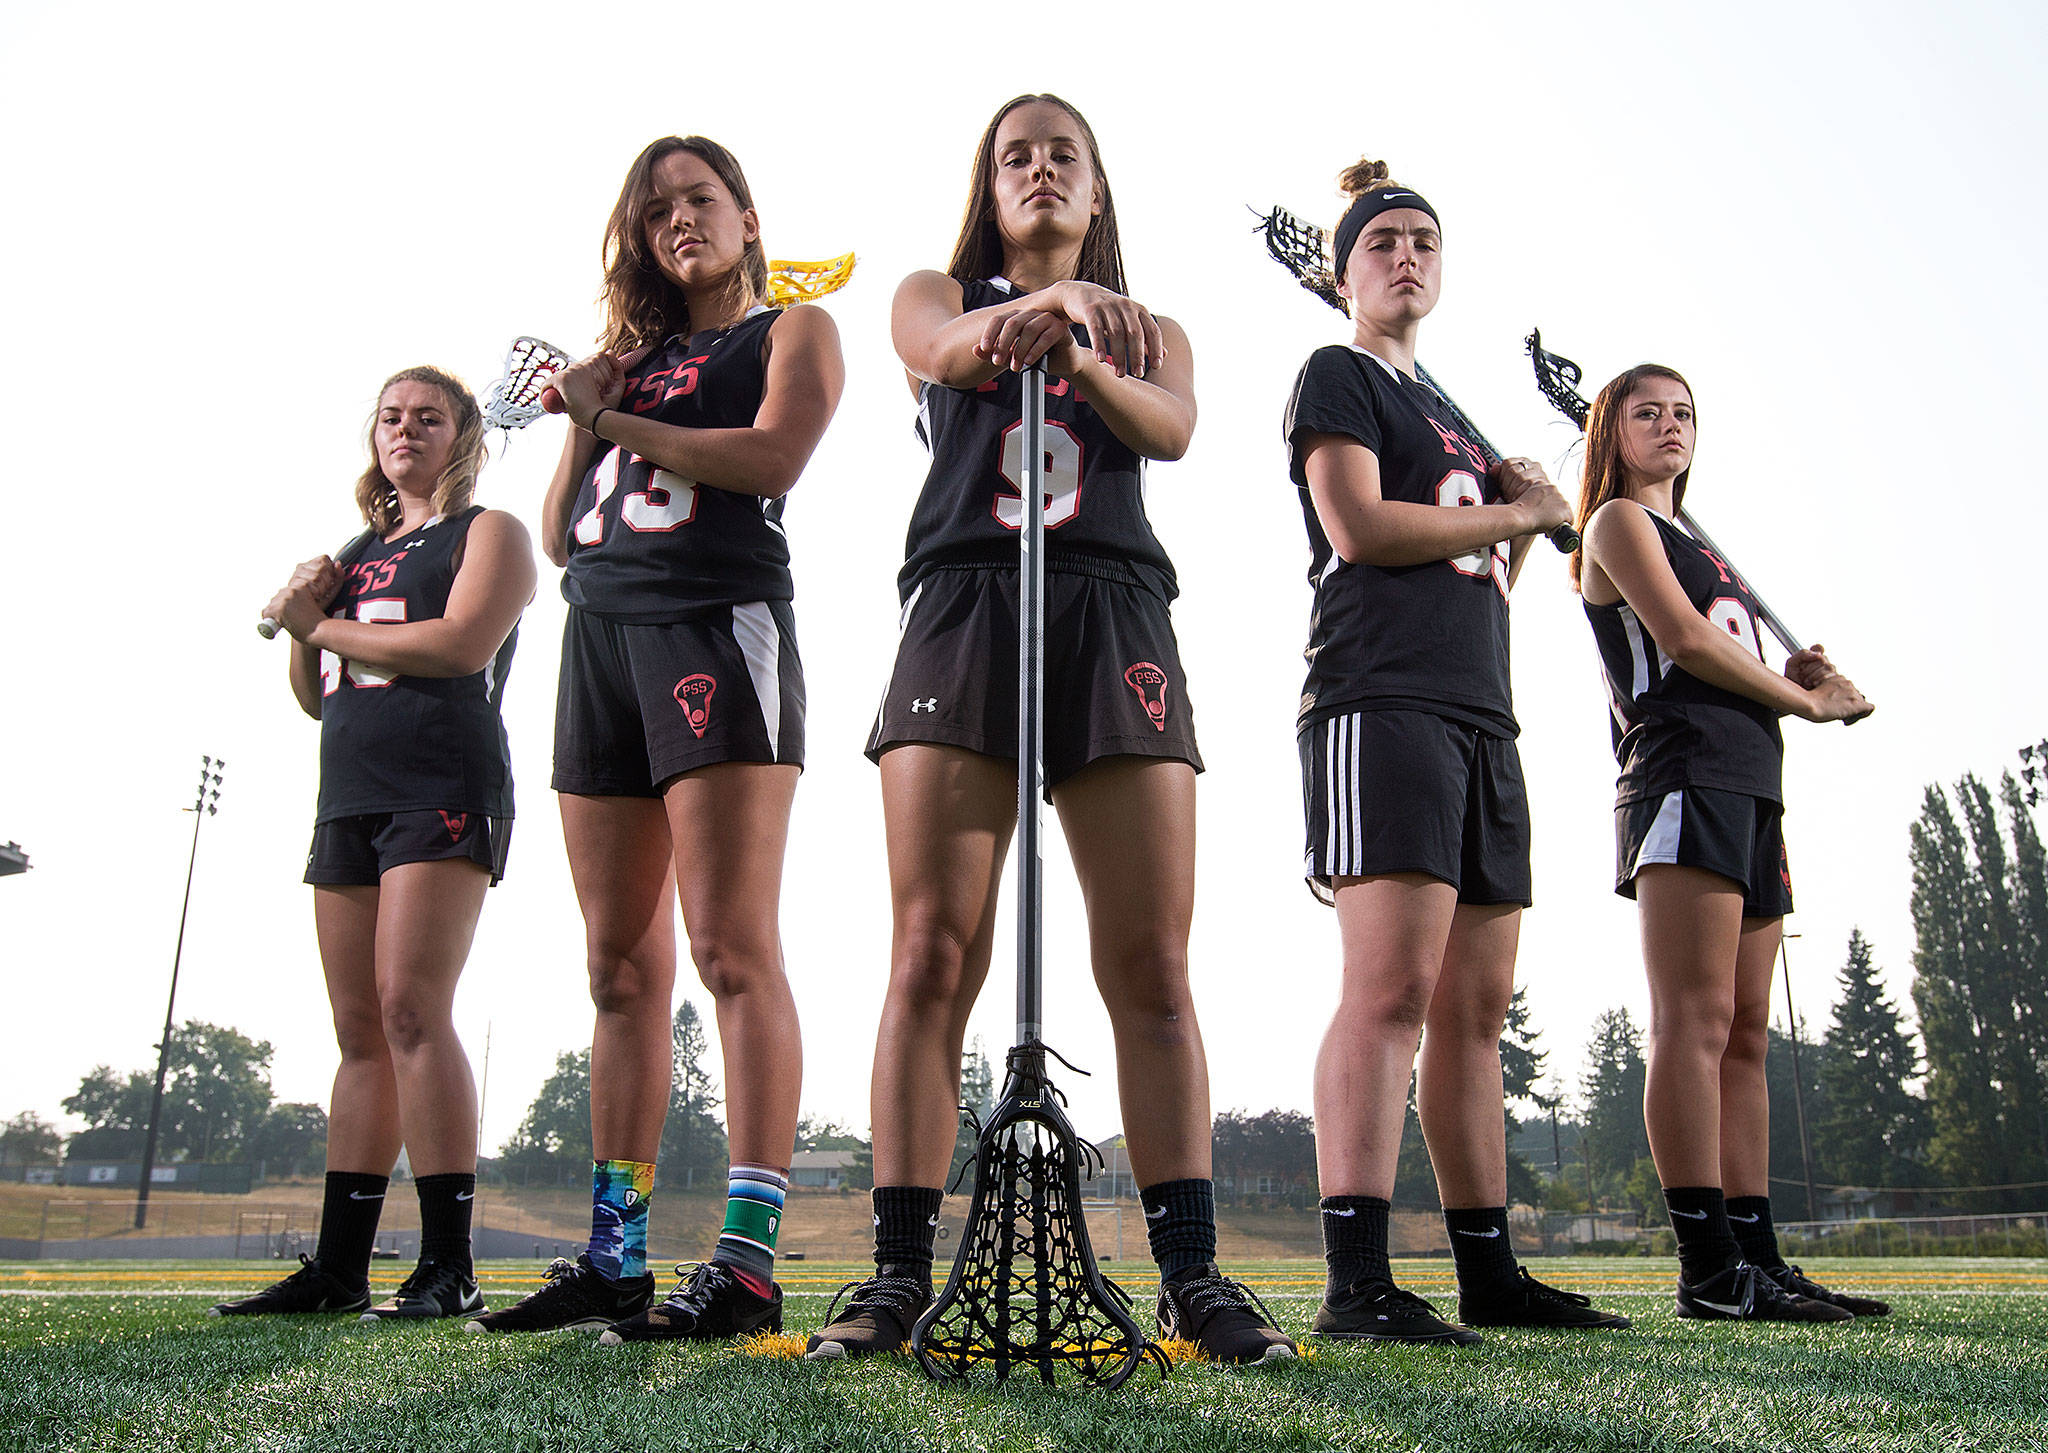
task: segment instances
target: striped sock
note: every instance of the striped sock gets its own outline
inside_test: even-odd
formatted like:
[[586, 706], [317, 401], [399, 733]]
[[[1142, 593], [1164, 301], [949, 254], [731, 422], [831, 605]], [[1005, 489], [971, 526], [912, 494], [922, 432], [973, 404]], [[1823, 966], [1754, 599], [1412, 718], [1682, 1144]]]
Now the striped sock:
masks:
[[626, 1160], [608, 1160], [594, 1162], [592, 1231], [586, 1252], [593, 1268], [610, 1281], [646, 1276], [647, 1208], [654, 1184], [655, 1163]]
[[731, 1266], [736, 1276], [759, 1296], [772, 1295], [775, 1247], [789, 1181], [787, 1170], [737, 1162], [730, 1166], [726, 1219], [711, 1259]]

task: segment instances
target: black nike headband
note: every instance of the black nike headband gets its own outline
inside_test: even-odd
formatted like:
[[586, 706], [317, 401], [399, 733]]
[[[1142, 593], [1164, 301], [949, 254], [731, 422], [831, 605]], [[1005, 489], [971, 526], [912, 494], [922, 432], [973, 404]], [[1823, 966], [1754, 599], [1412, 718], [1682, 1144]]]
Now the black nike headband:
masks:
[[1421, 210], [1441, 227], [1441, 222], [1433, 208], [1420, 194], [1406, 188], [1390, 187], [1367, 192], [1354, 201], [1336, 228], [1331, 271], [1336, 279], [1343, 280], [1348, 257], [1358, 238], [1369, 224], [1388, 211], [1406, 209]]

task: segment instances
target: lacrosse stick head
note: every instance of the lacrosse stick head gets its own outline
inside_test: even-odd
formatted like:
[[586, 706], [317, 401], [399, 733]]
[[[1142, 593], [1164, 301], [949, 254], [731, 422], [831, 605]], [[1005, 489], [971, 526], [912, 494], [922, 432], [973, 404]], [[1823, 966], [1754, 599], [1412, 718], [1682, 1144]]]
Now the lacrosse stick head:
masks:
[[1541, 345], [1540, 330], [1533, 329], [1524, 342], [1530, 355], [1539, 389], [1550, 403], [1583, 430], [1591, 404], [1575, 388], [1583, 377], [1581, 367], [1571, 360], [1546, 350]]
[[1269, 255], [1287, 269], [1302, 287], [1332, 307], [1349, 316], [1349, 306], [1338, 290], [1338, 281], [1331, 268], [1329, 257], [1329, 235], [1326, 230], [1309, 223], [1276, 204], [1253, 229], [1263, 235]]
[[509, 431], [523, 428], [546, 411], [542, 399], [549, 377], [574, 360], [567, 352], [534, 336], [515, 337], [508, 351], [501, 377], [488, 390], [481, 410], [486, 427]]
[[818, 300], [843, 287], [851, 280], [856, 262], [855, 254], [850, 252], [827, 260], [814, 262], [775, 260], [770, 263], [768, 301], [774, 307], [781, 308]]
[[972, 1213], [946, 1286], [914, 1327], [910, 1347], [928, 1376], [939, 1381], [964, 1381], [976, 1367], [990, 1368], [998, 1382], [1020, 1369], [1034, 1370], [1050, 1386], [1061, 1372], [1106, 1389], [1120, 1385], [1149, 1357], [1164, 1371], [1165, 1357], [1132, 1317], [1128, 1295], [1102, 1275], [1092, 1253], [1084, 1221], [1080, 1188], [1084, 1161], [1097, 1161], [1095, 1149], [1077, 1137], [1046, 1074], [1046, 1049], [1028, 1042], [1009, 1051], [1003, 1096], [979, 1134]]

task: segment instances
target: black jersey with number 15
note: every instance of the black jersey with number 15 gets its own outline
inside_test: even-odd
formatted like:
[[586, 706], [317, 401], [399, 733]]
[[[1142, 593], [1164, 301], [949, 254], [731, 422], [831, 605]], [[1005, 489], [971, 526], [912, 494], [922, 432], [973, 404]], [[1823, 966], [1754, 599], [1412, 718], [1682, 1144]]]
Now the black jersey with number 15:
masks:
[[[632, 625], [673, 622], [707, 609], [794, 598], [787, 541], [780, 523], [784, 501], [694, 483], [618, 446], [603, 442], [585, 471], [571, 519], [563, 594], [572, 605]], [[764, 341], [781, 310], [761, 307], [731, 327], [669, 338], [635, 363], [618, 410], [689, 429], [747, 428], [754, 424], [765, 391]]]
[[1451, 413], [1433, 391], [1362, 348], [1336, 344], [1313, 352], [1298, 378], [1283, 421], [1293, 483], [1297, 486], [1312, 552], [1309, 576], [1315, 595], [1297, 731], [1348, 710], [1417, 709], [1462, 721], [1499, 736], [1516, 736], [1509, 674], [1508, 545], [1501, 543], [1444, 560], [1391, 568], [1346, 561], [1335, 552], [1316, 512], [1305, 472], [1306, 440], [1316, 434], [1348, 436], [1376, 455], [1383, 500], [1451, 507], [1497, 502], [1483, 454], [1451, 424]]
[[[515, 626], [483, 671], [457, 678], [392, 675], [327, 652], [321, 652], [321, 772], [317, 821], [380, 813], [445, 810], [512, 818], [513, 796], [508, 745], [499, 710], [518, 634]], [[338, 560], [344, 583], [329, 606], [329, 616], [377, 625], [394, 625], [444, 617], [463, 545], [481, 505], [432, 522], [387, 542], [372, 534]]]
[[[1783, 741], [1776, 713], [1765, 705], [1703, 681], [1672, 663], [1625, 601], [1603, 606], [1586, 603], [1610, 696], [1612, 730], [1619, 765], [1617, 802], [1633, 802], [1692, 786], [1742, 793], [1782, 803]], [[1646, 510], [1656, 526], [1674, 576], [1693, 607], [1760, 661], [1763, 655], [1757, 624], [1758, 604], [1744, 581], [1724, 560], [1663, 517]]]
[[[906, 601], [930, 571], [955, 566], [1018, 566], [1023, 460], [1021, 375], [1006, 370], [973, 390], [923, 385], [916, 428], [931, 457], [930, 469], [913, 511], [898, 588]], [[1174, 570], [1144, 511], [1145, 460], [1117, 437], [1067, 380], [1050, 381], [1046, 391], [1047, 569], [1091, 574], [1141, 586], [1169, 600], [1178, 593]], [[1017, 295], [1006, 279], [963, 283], [963, 313], [983, 309]]]

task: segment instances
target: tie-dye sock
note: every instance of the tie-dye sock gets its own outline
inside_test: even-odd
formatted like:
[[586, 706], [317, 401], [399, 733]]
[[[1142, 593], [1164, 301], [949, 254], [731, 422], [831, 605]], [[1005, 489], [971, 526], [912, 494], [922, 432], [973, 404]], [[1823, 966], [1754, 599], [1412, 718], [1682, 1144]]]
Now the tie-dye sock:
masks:
[[655, 1163], [626, 1160], [608, 1160], [594, 1162], [592, 1229], [587, 1252], [592, 1267], [612, 1282], [646, 1275], [647, 1214], [656, 1170]]
[[712, 1258], [733, 1268], [735, 1275], [759, 1296], [771, 1296], [776, 1243], [788, 1185], [787, 1170], [737, 1162], [730, 1167], [728, 1201], [725, 1221]]

